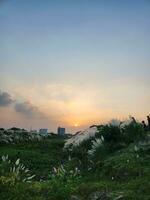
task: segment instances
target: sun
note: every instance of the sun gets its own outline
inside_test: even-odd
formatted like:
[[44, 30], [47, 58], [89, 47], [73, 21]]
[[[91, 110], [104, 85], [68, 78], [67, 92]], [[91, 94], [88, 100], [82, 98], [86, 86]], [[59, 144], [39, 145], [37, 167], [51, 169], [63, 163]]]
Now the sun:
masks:
[[74, 123], [74, 127], [78, 127], [80, 125], [78, 123]]

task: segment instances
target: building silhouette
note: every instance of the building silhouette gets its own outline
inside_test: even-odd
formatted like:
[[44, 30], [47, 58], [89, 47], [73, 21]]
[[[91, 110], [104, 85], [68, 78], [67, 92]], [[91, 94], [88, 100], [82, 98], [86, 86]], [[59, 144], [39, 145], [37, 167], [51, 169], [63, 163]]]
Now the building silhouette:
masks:
[[65, 128], [59, 127], [58, 126], [57, 132], [59, 136], [64, 136], [65, 134]]

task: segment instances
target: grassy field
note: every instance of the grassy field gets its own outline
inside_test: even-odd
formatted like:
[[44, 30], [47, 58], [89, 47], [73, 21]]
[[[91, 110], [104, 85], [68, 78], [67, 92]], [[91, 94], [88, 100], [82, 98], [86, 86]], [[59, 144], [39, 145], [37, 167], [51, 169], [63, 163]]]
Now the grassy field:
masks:
[[39, 178], [47, 179], [48, 174], [52, 167], [60, 164], [60, 162], [63, 162], [64, 156], [62, 149], [64, 144], [64, 140], [61, 138], [52, 138], [54, 139], [45, 140], [37, 142], [31, 142], [19, 144], [15, 144], [2, 145], [0, 148], [0, 156], [5, 155], [9, 155], [10, 159], [15, 160], [20, 157], [21, 162], [30, 169], [32, 169], [32, 172], [37, 175], [36, 176], [37, 180], [41, 179]]
[[[98, 163], [94, 170], [84, 173], [83, 169], [82, 175], [78, 181], [72, 182], [67, 182], [68, 179], [63, 180], [51, 181], [49, 178], [50, 171], [55, 166], [59, 166], [64, 163], [68, 163], [66, 153], [62, 151], [64, 144], [64, 139], [60, 138], [52, 138], [41, 141], [18, 144], [9, 144], [1, 145], [0, 150], [0, 156], [8, 154], [10, 159], [14, 161], [18, 158], [20, 158], [21, 162], [31, 170], [36, 176], [34, 180], [30, 183], [18, 183], [14, 185], [1, 183], [0, 188], [0, 199], [5, 200], [51, 200], [90, 199], [95, 197], [90, 196], [96, 192], [100, 192], [108, 194], [109, 197], [97, 198], [98, 199], [109, 199], [116, 200], [114, 199], [137, 200], [150, 200], [150, 150], [148, 149], [139, 152], [138, 155], [134, 152], [134, 145], [130, 144], [128, 147], [110, 154], [103, 161]], [[41, 178], [44, 182], [39, 182]]]

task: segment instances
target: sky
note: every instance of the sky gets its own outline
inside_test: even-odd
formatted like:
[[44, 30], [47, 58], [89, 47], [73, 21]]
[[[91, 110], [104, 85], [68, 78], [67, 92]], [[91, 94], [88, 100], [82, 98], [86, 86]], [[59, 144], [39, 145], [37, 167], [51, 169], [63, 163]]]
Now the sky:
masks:
[[117, 119], [124, 120], [130, 115], [134, 116], [139, 120], [144, 119], [150, 112], [150, 34], [150, 0], [77, 0], [56, 0], [52, 1], [44, 0], [28, 0], [24, 1], [16, 0], [0, 0], [0, 127], [8, 128], [14, 126], [31, 129], [47, 128], [55, 133], [58, 126], [66, 127], [68, 132], [75, 132], [91, 125], [96, 124], [104, 123], [112, 119]]

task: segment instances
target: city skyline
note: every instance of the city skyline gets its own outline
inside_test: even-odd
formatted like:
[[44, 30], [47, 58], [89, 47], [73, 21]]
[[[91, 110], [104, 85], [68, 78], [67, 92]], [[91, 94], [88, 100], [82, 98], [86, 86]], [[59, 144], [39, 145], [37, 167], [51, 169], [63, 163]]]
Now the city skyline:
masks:
[[52, 131], [56, 131], [57, 127], [65, 127], [70, 132], [74, 132], [90, 126], [90, 125], [104, 123], [114, 118], [122, 120], [126, 119], [130, 114], [139, 120], [145, 119], [150, 112], [149, 104], [150, 98], [150, 39], [149, 41], [150, 29], [149, 23], [150, 15], [150, 2], [146, 0], [145, 1], [135, 0], [131, 1], [127, 0], [117, 1], [92, 1], [88, 0], [78, 1], [61, 0], [43, 2], [34, 0], [28, 1], [9, 0], [0, 2], [0, 23], [1, 27], [0, 36], [0, 113], [0, 127], [9, 128], [14, 126], [28, 129], [32, 126], [35, 129], [45, 127]]

